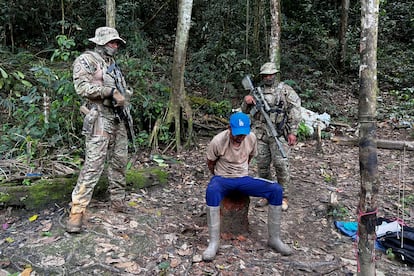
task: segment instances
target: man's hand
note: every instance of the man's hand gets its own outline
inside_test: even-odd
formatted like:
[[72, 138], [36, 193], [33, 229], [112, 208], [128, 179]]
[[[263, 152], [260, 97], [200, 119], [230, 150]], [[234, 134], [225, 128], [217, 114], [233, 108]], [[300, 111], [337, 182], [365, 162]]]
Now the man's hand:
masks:
[[297, 142], [297, 137], [293, 134], [288, 134], [287, 139], [288, 137], [288, 145], [291, 146], [295, 145]]
[[123, 107], [125, 104], [125, 98], [119, 91], [115, 89], [113, 94], [113, 98], [115, 102], [115, 107]]
[[244, 101], [247, 102], [245, 103], [249, 105], [256, 104], [254, 97], [251, 95], [247, 95], [244, 97]]
[[214, 170], [216, 162], [217, 161], [214, 161], [207, 159], [207, 165], [210, 172], [214, 175]]

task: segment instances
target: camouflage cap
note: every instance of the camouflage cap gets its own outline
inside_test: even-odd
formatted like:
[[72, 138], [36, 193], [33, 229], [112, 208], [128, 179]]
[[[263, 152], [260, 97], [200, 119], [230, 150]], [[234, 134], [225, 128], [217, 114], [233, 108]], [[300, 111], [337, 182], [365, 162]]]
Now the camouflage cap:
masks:
[[263, 75], [269, 75], [274, 74], [280, 71], [276, 69], [276, 67], [275, 63], [271, 62], [266, 62], [268, 63], [263, 64], [260, 69], [260, 74]]
[[91, 41], [97, 44], [98, 45], [104, 45], [109, 42], [113, 40], [118, 40], [125, 44], [127, 43], [124, 39], [120, 38], [117, 30], [113, 28], [109, 27], [100, 27], [96, 29], [95, 33], [95, 37], [88, 39]]

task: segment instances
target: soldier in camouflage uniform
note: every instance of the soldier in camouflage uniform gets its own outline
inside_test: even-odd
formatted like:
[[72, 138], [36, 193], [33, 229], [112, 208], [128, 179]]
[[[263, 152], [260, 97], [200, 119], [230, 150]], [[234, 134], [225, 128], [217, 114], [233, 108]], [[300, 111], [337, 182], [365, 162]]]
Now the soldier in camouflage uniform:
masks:
[[83, 133], [86, 137], [85, 150], [85, 161], [76, 185], [72, 193], [72, 207], [66, 229], [69, 233], [81, 231], [82, 220], [93, 193], [94, 188], [98, 181], [104, 169], [105, 161], [108, 161], [108, 175], [111, 206], [115, 211], [126, 211], [125, 190], [126, 182], [125, 178], [128, 154], [128, 141], [126, 127], [117, 114], [114, 108], [120, 108], [129, 112], [129, 100], [132, 94], [132, 90], [127, 88], [124, 78], [115, 63], [114, 57], [120, 45], [126, 43], [124, 39], [120, 38], [116, 29], [108, 27], [96, 28], [95, 37], [88, 39], [96, 44], [94, 51], [86, 51], [75, 60], [73, 66], [73, 80], [76, 93], [85, 99], [85, 104], [81, 109], [85, 113]]
[[[299, 97], [292, 87], [282, 82], [279, 83], [275, 82], [278, 71], [274, 63], [268, 62], [261, 67], [260, 72], [264, 85], [262, 91], [265, 99], [271, 109], [269, 116], [274, 124], [278, 132], [287, 142], [289, 146], [296, 144], [297, 140], [297, 129], [301, 119], [300, 111], [301, 101]], [[272, 179], [270, 168], [272, 162], [275, 169], [277, 181], [284, 188], [283, 197], [282, 210], [287, 210], [288, 207], [289, 185], [291, 181], [290, 176], [288, 158], [283, 158], [274, 139], [271, 134], [261, 113], [257, 111], [253, 117], [253, 125], [252, 130], [256, 135], [258, 139], [258, 154], [257, 159], [258, 173], [259, 177], [267, 179]], [[249, 113], [256, 103], [252, 95], [246, 95], [241, 107], [243, 112]], [[267, 205], [267, 199], [260, 199], [256, 205], [261, 206]]]

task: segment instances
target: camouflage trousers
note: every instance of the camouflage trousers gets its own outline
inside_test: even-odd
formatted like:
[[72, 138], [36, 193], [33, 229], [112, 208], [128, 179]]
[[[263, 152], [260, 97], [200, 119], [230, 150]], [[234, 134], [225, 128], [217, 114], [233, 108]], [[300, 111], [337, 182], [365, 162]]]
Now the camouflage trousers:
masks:
[[102, 135], [92, 135], [86, 137], [85, 161], [77, 181], [77, 184], [72, 193], [72, 204], [71, 213], [83, 213], [90, 202], [95, 187], [105, 167], [105, 160], [108, 164], [107, 168], [110, 197], [111, 201], [118, 200], [124, 200], [125, 196], [125, 190], [126, 182], [125, 177], [128, 158], [128, 141], [125, 126], [122, 122], [117, 124], [112, 124], [110, 133], [106, 132]]
[[289, 163], [288, 158], [283, 158], [279, 150], [274, 138], [264, 134], [258, 141], [258, 154], [256, 158], [257, 161], [258, 175], [260, 178], [264, 178], [269, 180], [273, 180], [271, 172], [271, 165], [273, 165], [278, 183], [283, 187], [283, 197], [286, 198], [289, 196], [289, 186], [291, 181], [289, 167]]

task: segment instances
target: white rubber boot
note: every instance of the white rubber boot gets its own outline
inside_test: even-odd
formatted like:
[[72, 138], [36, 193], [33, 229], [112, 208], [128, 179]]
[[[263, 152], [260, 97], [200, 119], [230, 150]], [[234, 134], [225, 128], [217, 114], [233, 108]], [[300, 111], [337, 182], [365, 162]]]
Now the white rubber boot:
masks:
[[268, 226], [269, 238], [268, 245], [275, 250], [283, 255], [290, 255], [294, 252], [293, 251], [289, 246], [282, 242], [280, 238], [280, 228], [281, 220], [282, 206], [278, 205], [279, 206], [273, 205], [269, 205], [268, 210]]
[[207, 249], [203, 252], [202, 257], [204, 261], [212, 261], [215, 257], [219, 247], [220, 239], [220, 206], [214, 207], [207, 206], [207, 220], [209, 232], [209, 244]]

